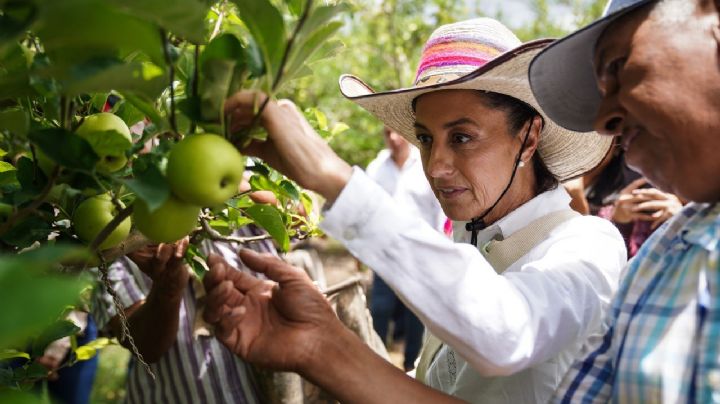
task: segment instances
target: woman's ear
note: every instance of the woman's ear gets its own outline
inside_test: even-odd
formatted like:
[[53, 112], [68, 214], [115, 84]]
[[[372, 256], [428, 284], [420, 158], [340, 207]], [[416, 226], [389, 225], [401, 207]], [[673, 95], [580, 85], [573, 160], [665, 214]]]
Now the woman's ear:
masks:
[[[537, 115], [532, 119], [530, 124], [531, 126], [530, 130], [526, 132], [528, 137], [523, 148], [521, 156], [521, 160], [527, 163], [530, 161], [536, 151], [539, 144], [540, 136], [542, 131], [543, 125], [543, 120], [541, 116]], [[527, 127], [523, 129], [527, 131]], [[521, 143], [524, 139], [521, 138]]]

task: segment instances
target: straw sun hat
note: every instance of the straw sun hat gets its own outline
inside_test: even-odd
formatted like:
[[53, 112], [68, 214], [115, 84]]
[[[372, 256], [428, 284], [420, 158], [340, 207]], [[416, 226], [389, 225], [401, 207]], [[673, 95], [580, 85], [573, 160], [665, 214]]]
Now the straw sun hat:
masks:
[[528, 79], [528, 69], [533, 57], [549, 44], [551, 40], [540, 40], [522, 44], [516, 36], [499, 22], [488, 18], [480, 18], [442, 26], [433, 33], [425, 45], [413, 87], [377, 93], [356, 76], [342, 75], [339, 83], [342, 94], [370, 112], [413, 144], [419, 146], [415, 135], [413, 101], [422, 94], [440, 90], [459, 89], [470, 89], [494, 92], [511, 96], [532, 106], [543, 118], [544, 124], [539, 143], [538, 152], [549, 170], [562, 182], [582, 175], [599, 164], [611, 147], [611, 137], [593, 133], [582, 133], [566, 130], [548, 118], [534, 97]]

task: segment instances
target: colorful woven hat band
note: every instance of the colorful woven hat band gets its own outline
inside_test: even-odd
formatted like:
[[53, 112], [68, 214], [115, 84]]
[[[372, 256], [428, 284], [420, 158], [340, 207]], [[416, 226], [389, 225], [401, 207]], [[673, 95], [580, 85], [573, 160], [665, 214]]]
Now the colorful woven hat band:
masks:
[[465, 75], [475, 70], [501, 54], [520, 45], [520, 40], [509, 30], [497, 21], [489, 18], [479, 18], [446, 25], [439, 28], [433, 33], [423, 49], [415, 80], [415, 86], [423, 86], [442, 83]]

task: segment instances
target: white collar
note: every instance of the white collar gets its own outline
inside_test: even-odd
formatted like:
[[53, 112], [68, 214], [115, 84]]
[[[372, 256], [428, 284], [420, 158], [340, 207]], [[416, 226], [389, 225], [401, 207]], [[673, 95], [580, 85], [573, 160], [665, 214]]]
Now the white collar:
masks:
[[[530, 222], [548, 214], [558, 211], [568, 209], [571, 198], [562, 185], [558, 185], [556, 188], [542, 193], [519, 207], [488, 227], [478, 232], [478, 245], [483, 245], [494, 238], [503, 239], [526, 226]], [[461, 221], [453, 221], [453, 239], [457, 242], [470, 243], [470, 232], [466, 230], [465, 225], [469, 222]]]

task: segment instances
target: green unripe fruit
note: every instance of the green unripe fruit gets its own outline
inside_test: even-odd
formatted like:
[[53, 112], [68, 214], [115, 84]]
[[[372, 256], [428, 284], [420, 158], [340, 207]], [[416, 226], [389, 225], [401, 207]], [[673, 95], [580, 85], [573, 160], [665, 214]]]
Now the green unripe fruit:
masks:
[[156, 242], [170, 243], [179, 240], [195, 229], [200, 211], [200, 207], [182, 201], [171, 195], [166, 202], [154, 211], [150, 212], [146, 204], [142, 201], [137, 201], [134, 206], [133, 221], [137, 229], [148, 238]]
[[[73, 222], [75, 231], [79, 238], [87, 242], [92, 242], [114, 217], [118, 214], [118, 210], [107, 193], [102, 195], [94, 196], [87, 199], [78, 206], [73, 215]], [[98, 247], [102, 250], [115, 247], [127, 238], [131, 228], [131, 222], [130, 218], [125, 218]]]
[[167, 171], [167, 178], [173, 192], [178, 198], [198, 206], [216, 206], [222, 204], [236, 194], [244, 172], [244, 159], [241, 153], [229, 142], [220, 136], [210, 134], [189, 135], [173, 147], [168, 158]]
[[106, 153], [94, 146], [95, 142], [92, 138], [98, 132], [114, 131], [123, 135], [129, 143], [133, 143], [130, 131], [128, 127], [122, 119], [111, 113], [104, 112], [91, 115], [86, 117], [76, 131], [77, 135], [87, 140], [101, 159], [95, 164], [98, 171], [110, 173], [122, 169], [127, 163], [127, 157], [123, 154], [110, 154]]

